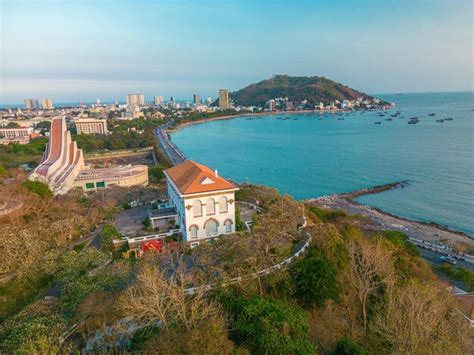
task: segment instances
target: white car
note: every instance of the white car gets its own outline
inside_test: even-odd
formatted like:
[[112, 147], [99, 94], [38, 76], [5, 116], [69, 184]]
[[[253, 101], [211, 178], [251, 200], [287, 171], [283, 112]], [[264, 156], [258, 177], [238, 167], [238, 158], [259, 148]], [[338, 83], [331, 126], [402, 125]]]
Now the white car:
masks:
[[441, 256], [441, 258], [440, 259], [445, 262], [449, 263], [453, 265], [455, 265], [457, 262], [455, 258], [449, 255], [445, 256]]

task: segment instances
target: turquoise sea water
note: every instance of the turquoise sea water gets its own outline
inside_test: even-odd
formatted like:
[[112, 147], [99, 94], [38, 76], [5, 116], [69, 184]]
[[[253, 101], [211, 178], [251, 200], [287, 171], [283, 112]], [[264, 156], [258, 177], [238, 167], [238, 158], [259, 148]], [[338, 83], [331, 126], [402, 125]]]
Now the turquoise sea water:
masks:
[[[172, 139], [189, 158], [218, 169], [221, 174], [239, 182], [248, 182], [269, 185], [298, 199], [302, 199], [348, 191], [401, 180], [410, 180], [409, 187], [363, 197], [358, 201], [407, 218], [425, 221], [433, 221], [470, 234], [474, 236], [474, 110], [474, 93], [447, 93], [380, 95], [385, 100], [396, 103], [396, 107], [380, 118], [376, 112], [354, 113], [347, 116], [339, 116], [311, 114], [292, 115], [280, 114], [252, 119], [242, 118], [204, 123], [187, 127], [173, 134]], [[404, 117], [386, 121], [397, 110], [401, 110]], [[415, 125], [407, 124], [409, 118], [414, 116], [420, 117], [420, 123]], [[455, 120], [437, 124], [435, 120], [451, 116]], [[381, 125], [375, 125], [374, 121], [381, 121]], [[427, 116], [432, 112], [436, 113], [434, 117]]]

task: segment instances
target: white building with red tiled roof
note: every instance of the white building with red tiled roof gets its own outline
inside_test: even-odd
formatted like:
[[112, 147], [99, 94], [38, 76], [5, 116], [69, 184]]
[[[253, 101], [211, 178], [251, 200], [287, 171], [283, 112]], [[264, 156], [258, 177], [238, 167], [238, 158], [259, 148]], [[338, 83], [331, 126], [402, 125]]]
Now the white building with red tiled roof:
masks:
[[220, 176], [217, 172], [201, 164], [188, 160], [163, 172], [167, 178], [168, 192], [171, 205], [175, 208], [179, 216], [179, 223], [184, 241], [194, 247], [204, 241], [209, 240], [223, 234], [230, 234], [235, 232], [235, 191], [239, 190], [236, 185]]

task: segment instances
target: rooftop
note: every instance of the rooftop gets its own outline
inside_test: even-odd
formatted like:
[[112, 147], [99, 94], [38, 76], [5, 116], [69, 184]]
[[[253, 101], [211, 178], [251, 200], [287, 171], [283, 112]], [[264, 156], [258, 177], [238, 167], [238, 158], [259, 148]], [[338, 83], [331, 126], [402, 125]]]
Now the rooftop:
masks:
[[166, 175], [175, 185], [181, 194], [183, 195], [199, 193], [211, 192], [215, 191], [237, 189], [237, 186], [231, 182], [218, 175], [218, 173], [203, 165], [190, 160], [184, 162], [164, 171]]

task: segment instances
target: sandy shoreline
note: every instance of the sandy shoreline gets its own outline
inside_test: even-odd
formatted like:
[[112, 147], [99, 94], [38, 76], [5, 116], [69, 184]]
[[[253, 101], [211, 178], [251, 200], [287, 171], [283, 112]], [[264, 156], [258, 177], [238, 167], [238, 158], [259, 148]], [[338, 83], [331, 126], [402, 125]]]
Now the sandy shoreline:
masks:
[[178, 125], [170, 129], [165, 130], [165, 132], [170, 133], [178, 131], [183, 128], [192, 125], [200, 124], [220, 120], [225, 120], [243, 117], [261, 116], [265, 116], [281, 114], [294, 114], [317, 113], [335, 113], [340, 111], [325, 111], [323, 112], [311, 110], [299, 110], [295, 111], [270, 112], [248, 113], [233, 115], [221, 116], [194, 121], [186, 122]]

